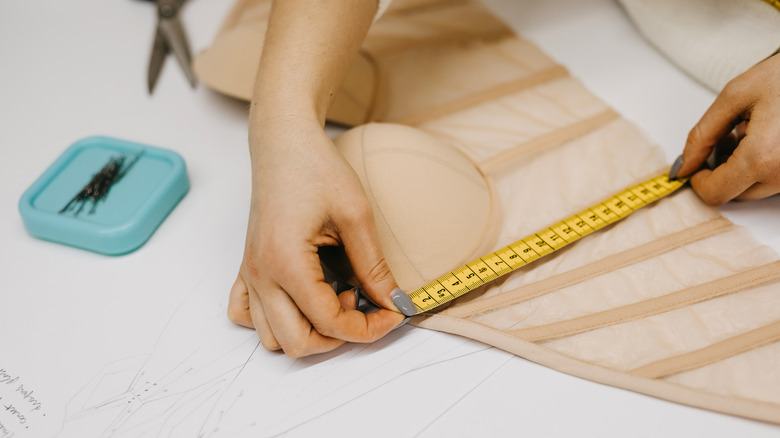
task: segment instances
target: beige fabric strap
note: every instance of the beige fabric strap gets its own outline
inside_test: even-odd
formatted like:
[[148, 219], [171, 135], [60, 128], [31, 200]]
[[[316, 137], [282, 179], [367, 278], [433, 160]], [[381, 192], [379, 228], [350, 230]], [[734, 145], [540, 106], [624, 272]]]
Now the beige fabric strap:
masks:
[[620, 268], [634, 264], [719, 233], [731, 227], [732, 223], [726, 218], [720, 217], [704, 223], [696, 225], [628, 250], [609, 256], [597, 261], [543, 280], [494, 296], [455, 306], [442, 312], [445, 315], [458, 318], [467, 318], [532, 299], [543, 295], [581, 282]]
[[733, 275], [655, 298], [572, 319], [522, 329], [509, 332], [513, 335], [531, 342], [542, 342], [577, 334], [666, 312], [692, 304], [740, 291], [780, 278], [780, 260], [765, 265], [743, 271]]
[[448, 103], [428, 109], [422, 112], [396, 120], [388, 121], [408, 125], [418, 125], [427, 121], [443, 117], [453, 113], [473, 107], [485, 102], [493, 101], [502, 97], [535, 87], [544, 83], [569, 76], [568, 72], [563, 66], [557, 65], [547, 69], [536, 72], [514, 81], [502, 84]]
[[555, 147], [581, 137], [619, 118], [619, 115], [613, 109], [608, 109], [595, 115], [536, 138], [501, 152], [479, 164], [480, 169], [487, 175], [506, 165], [512, 163], [518, 159], [543, 150]]
[[438, 0], [436, 1], [426, 1], [416, 2], [414, 1], [406, 3], [398, 1], [393, 1], [385, 14], [389, 16], [396, 15], [405, 15], [407, 16], [431, 10], [436, 10], [461, 5], [467, 5], [471, 2], [468, 0]]
[[557, 352], [548, 348], [520, 339], [509, 334], [473, 321], [453, 318], [436, 314], [414, 317], [409, 323], [415, 326], [454, 334], [480, 341], [517, 355], [523, 358], [552, 368], [564, 373], [672, 401], [702, 408], [758, 420], [776, 423], [780, 422], [780, 405], [732, 396], [726, 396], [661, 380], [648, 379], [583, 361]]
[[713, 344], [707, 347], [683, 354], [656, 361], [630, 371], [633, 375], [654, 379], [662, 378], [682, 372], [702, 367], [756, 348], [765, 345], [780, 341], [780, 320], [776, 322]]

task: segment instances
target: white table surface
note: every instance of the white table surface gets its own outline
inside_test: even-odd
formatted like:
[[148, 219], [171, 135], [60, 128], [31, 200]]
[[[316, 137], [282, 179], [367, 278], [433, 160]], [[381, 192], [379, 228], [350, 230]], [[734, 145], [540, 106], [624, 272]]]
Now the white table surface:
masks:
[[[250, 188], [247, 143], [247, 105], [200, 86], [192, 92], [172, 58], [167, 61], [154, 96], [147, 96], [145, 77], [154, 23], [153, 6], [140, 1], [52, 0], [44, 1], [7, 1], [0, 4], [0, 267], [0, 437], [70, 436], [345, 436], [780, 436], [778, 427], [680, 405], [571, 377], [464, 338], [406, 327], [370, 346], [348, 345], [330, 354], [296, 360], [258, 348], [254, 332], [231, 325], [225, 316], [227, 297], [241, 259]], [[38, 240], [26, 233], [16, 205], [25, 188], [73, 141], [97, 133], [173, 149], [185, 157], [193, 188], [145, 246], [127, 256], [107, 257]], [[666, 151], [669, 162], [680, 153], [686, 134], [715, 96], [677, 70], [643, 40], [617, 5], [607, 0], [560, 0], [545, 2], [493, 0], [491, 4], [517, 29], [565, 65], [595, 93], [635, 123]], [[775, 227], [780, 198], [725, 206], [721, 210], [734, 221], [751, 229], [759, 240], [780, 250], [780, 231]], [[209, 46], [231, 1], [195, 0], [186, 5], [182, 16], [195, 52]], [[20, 384], [41, 404], [37, 411], [20, 399]], [[7, 409], [8, 404], [20, 408], [25, 421]]]

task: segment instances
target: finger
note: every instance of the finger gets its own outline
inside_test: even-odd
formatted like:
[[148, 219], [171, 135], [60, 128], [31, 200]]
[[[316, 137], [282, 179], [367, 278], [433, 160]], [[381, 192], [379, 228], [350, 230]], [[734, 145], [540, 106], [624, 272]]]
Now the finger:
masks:
[[741, 194], [754, 184], [756, 180], [746, 161], [739, 153], [739, 148], [725, 163], [713, 170], [702, 170], [693, 175], [690, 180], [692, 187], [707, 204], [712, 205], [720, 205], [733, 199]]
[[250, 304], [250, 310], [252, 321], [260, 339], [262, 345], [269, 351], [276, 351], [282, 349], [281, 345], [276, 338], [266, 316], [262, 301], [256, 291], [253, 290], [248, 293]]
[[404, 318], [402, 314], [384, 309], [367, 315], [349, 308], [345, 308], [344, 303], [353, 300], [344, 296], [336, 296], [331, 287], [322, 281], [306, 281], [298, 277], [285, 287], [291, 297], [305, 317], [319, 334], [331, 338], [335, 338], [351, 342], [367, 343], [375, 341], [388, 333], [402, 322]]
[[689, 133], [683, 153], [683, 163], [678, 175], [683, 176], [691, 174], [700, 168], [720, 140], [731, 132], [734, 127], [742, 121], [754, 101], [753, 93], [743, 85], [744, 81], [734, 80], [725, 87], [699, 121]]
[[234, 323], [250, 328], [254, 328], [250, 314], [250, 307], [249, 296], [246, 284], [240, 274], [239, 274], [231, 289], [229, 298], [228, 309], [228, 318]]
[[[320, 335], [345, 341], [365, 343], [372, 342], [388, 333], [405, 319], [402, 314], [388, 310], [382, 310], [366, 315], [356, 310], [345, 309], [331, 287], [324, 280], [316, 245], [311, 246], [297, 249], [288, 248], [279, 248], [284, 252], [281, 256], [288, 260], [293, 260], [298, 263], [280, 266], [279, 278], [285, 281], [280, 281], [281, 287], [295, 303], [305, 317]], [[271, 321], [275, 333], [279, 336], [275, 326]], [[264, 304], [266, 304], [265, 295], [263, 295]]]
[[341, 305], [344, 309], [352, 310], [356, 309], [357, 305], [357, 300], [356, 295], [354, 290], [351, 289], [338, 294], [338, 298]]
[[772, 184], [768, 183], [755, 183], [741, 194], [734, 199], [740, 201], [746, 201], [762, 199], [780, 193], [780, 183], [776, 183]]
[[389, 294], [396, 288], [397, 284], [386, 262], [380, 246], [372, 213], [369, 206], [365, 211], [356, 215], [356, 219], [344, 218], [337, 224], [346, 224], [338, 227], [338, 231], [354, 274], [368, 297], [378, 305], [387, 309], [398, 311]]
[[[322, 335], [313, 328], [312, 324], [301, 312], [288, 293], [278, 287], [269, 287], [262, 291], [261, 299], [265, 310], [265, 315], [274, 335], [286, 354], [294, 358], [330, 351], [342, 345], [345, 341]], [[335, 304], [340, 307], [339, 300], [331, 288], [330, 295]]]

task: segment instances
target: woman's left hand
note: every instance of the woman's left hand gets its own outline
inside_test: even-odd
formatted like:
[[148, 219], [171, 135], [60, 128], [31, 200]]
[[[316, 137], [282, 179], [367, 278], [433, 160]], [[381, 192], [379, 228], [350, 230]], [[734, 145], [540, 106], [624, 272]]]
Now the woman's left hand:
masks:
[[[682, 157], [683, 162], [678, 173], [680, 177], [691, 175], [690, 181], [693, 188], [708, 205], [719, 205], [732, 200], [754, 200], [780, 193], [780, 54], [765, 60], [729, 82], [700, 120], [690, 131]], [[701, 167], [715, 149], [717, 161], [722, 163], [712, 171]]]

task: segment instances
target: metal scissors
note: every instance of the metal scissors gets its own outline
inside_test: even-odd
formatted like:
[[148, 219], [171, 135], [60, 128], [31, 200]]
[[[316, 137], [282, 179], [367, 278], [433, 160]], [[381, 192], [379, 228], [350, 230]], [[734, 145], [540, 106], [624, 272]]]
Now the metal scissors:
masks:
[[193, 89], [198, 82], [191, 67], [191, 54], [187, 38], [178, 14], [185, 0], [144, 0], [156, 3], [158, 18], [152, 51], [149, 63], [148, 74], [148, 92], [152, 94], [167, 55], [172, 51]]

